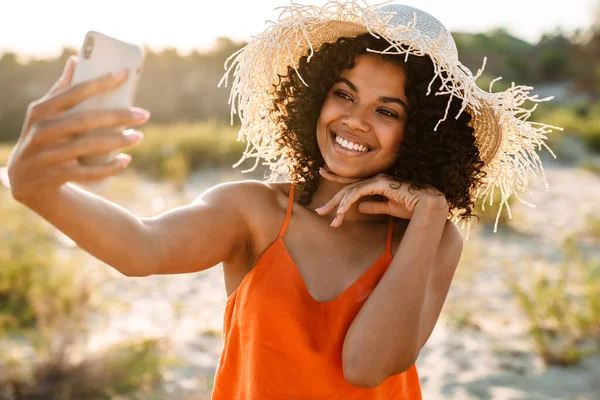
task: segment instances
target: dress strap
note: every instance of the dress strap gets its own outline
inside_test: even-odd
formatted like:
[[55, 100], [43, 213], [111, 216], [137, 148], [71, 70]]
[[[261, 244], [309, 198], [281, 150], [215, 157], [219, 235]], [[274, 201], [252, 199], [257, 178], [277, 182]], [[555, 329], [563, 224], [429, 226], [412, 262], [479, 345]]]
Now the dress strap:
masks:
[[386, 252], [391, 252], [392, 239], [393, 229], [393, 216], [390, 215], [389, 218], [387, 231], [386, 244]]
[[283, 237], [287, 228], [292, 211], [294, 199], [294, 196], [295, 186], [293, 182], [290, 187], [290, 189], [288, 197], [288, 203], [287, 207], [286, 214], [283, 225], [280, 231], [278, 238], [279, 238]]

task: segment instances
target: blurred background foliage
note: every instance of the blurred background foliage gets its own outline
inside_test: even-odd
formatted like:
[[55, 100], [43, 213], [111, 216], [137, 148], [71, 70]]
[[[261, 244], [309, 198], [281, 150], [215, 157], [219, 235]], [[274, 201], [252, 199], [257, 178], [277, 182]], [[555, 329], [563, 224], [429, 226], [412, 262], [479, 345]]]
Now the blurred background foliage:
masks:
[[[246, 44], [234, 42], [226, 38], [219, 38], [210, 51], [202, 53], [195, 51], [183, 56], [174, 48], [167, 48], [157, 53], [148, 48], [145, 49], [144, 71], [140, 80], [135, 104], [152, 111], [152, 121], [157, 123], [186, 122], [210, 119], [216, 119], [224, 124], [229, 123], [230, 119], [228, 100], [228, 90], [216, 87], [224, 71], [223, 65], [228, 56]], [[30, 59], [26, 62], [21, 62], [18, 54], [7, 52], [0, 56], [0, 142], [14, 142], [18, 137], [28, 104], [43, 95], [60, 75], [68, 57], [77, 53], [76, 49], [65, 47], [58, 58]]]
[[[559, 30], [543, 35], [537, 44], [532, 44], [513, 36], [506, 29], [498, 29], [484, 33], [453, 33], [462, 63], [475, 74], [487, 56], [487, 63], [483, 74], [478, 81], [481, 87], [488, 90], [490, 81], [500, 76], [504, 79], [495, 84], [494, 91], [503, 90], [513, 82], [524, 85], [531, 85], [540, 96], [555, 95], [554, 104], [579, 106], [583, 114], [587, 113], [590, 106], [597, 102], [600, 92], [600, 24], [596, 24], [586, 31], [578, 31], [569, 36]], [[227, 57], [246, 44], [222, 37], [217, 39], [211, 51], [200, 52], [194, 51], [183, 56], [174, 47], [155, 52], [147, 48], [143, 75], [140, 81], [136, 104], [152, 111], [152, 121], [156, 123], [191, 122], [210, 119], [227, 124], [231, 118], [228, 102], [228, 89], [216, 87], [224, 72], [224, 63]], [[33, 58], [23, 62], [16, 53], [3, 53], [0, 58], [0, 142], [14, 142], [18, 137], [26, 108], [30, 102], [44, 94], [60, 74], [68, 57], [77, 51], [72, 48], [65, 48], [57, 58]]]

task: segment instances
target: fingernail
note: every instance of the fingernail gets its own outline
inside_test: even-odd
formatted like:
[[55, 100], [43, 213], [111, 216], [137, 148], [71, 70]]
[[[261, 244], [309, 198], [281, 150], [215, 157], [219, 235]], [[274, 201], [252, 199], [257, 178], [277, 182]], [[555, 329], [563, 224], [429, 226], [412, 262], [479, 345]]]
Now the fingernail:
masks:
[[73, 60], [72, 56], [70, 57], [69, 57], [65, 65], [65, 67], [63, 73], [63, 74], [67, 72], [71, 66], [72, 62], [73, 64]]
[[334, 226], [336, 223], [339, 217], [340, 216], [336, 216], [330, 225], [331, 227], [335, 227]]
[[132, 157], [130, 155], [124, 154], [118, 154], [117, 157], [118, 162], [121, 167], [124, 167], [128, 166], [131, 161]]
[[150, 112], [141, 108], [136, 107], [131, 109], [132, 117], [137, 121], [143, 121], [148, 119], [150, 115]]
[[134, 143], [140, 141], [144, 136], [142, 132], [136, 130], [130, 129], [127, 130], [123, 132], [125, 139], [129, 142]]

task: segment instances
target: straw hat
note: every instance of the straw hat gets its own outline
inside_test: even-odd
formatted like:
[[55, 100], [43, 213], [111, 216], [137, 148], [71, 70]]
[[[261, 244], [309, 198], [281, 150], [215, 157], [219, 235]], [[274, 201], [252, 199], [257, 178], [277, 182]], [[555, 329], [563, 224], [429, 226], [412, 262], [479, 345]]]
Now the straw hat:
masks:
[[[471, 123], [487, 176], [473, 194], [474, 200], [482, 198], [491, 205], [494, 199], [494, 189], [499, 188], [502, 196], [494, 228], [496, 233], [500, 214], [505, 204], [512, 219], [507, 200], [513, 193], [524, 205], [535, 206], [521, 199], [517, 192], [528, 189], [528, 174], [532, 173], [548, 187], [542, 165], [535, 148], [543, 146], [556, 158], [553, 152], [544, 142], [547, 133], [560, 128], [527, 120], [538, 104], [531, 109], [522, 108], [526, 101], [539, 102], [551, 100], [552, 96], [541, 100], [529, 94], [532, 87], [513, 85], [505, 91], [492, 93], [493, 85], [499, 78], [492, 81], [488, 92], [478, 87], [475, 81], [484, 70], [486, 58], [475, 76], [459, 61], [456, 45], [450, 33], [439, 20], [419, 9], [399, 4], [388, 4], [376, 6], [360, 5], [355, 1], [331, 1], [321, 7], [296, 4], [280, 7], [281, 13], [277, 22], [271, 22], [267, 29], [252, 38], [248, 44], [230, 57], [225, 64], [226, 71], [219, 85], [228, 83], [229, 76], [233, 73], [230, 97], [232, 123], [234, 114], [238, 114], [242, 124], [237, 139], [247, 141], [247, 147], [235, 168], [246, 159], [255, 158], [254, 167], [241, 172], [249, 172], [255, 169], [261, 159], [271, 170], [271, 181], [279, 174], [285, 174], [285, 165], [291, 161], [275, 141], [278, 130], [276, 121], [269, 111], [272, 103], [272, 86], [278, 81], [277, 74], [286, 75], [288, 66], [295, 68], [301, 56], [308, 56], [308, 61], [323, 43], [332, 43], [341, 37], [351, 38], [369, 33], [390, 43], [385, 51], [373, 51], [381, 54], [429, 55], [433, 61], [435, 75], [431, 82], [438, 77], [442, 77], [442, 84], [437, 93], [448, 95], [448, 105], [444, 117], [438, 121], [435, 130], [447, 118], [458, 118], [463, 111], [472, 114]], [[457, 115], [447, 115], [452, 96], [462, 99], [462, 107]], [[453, 221], [463, 225], [465, 221], [455, 216]], [[428, 95], [434, 95], [429, 84]]]

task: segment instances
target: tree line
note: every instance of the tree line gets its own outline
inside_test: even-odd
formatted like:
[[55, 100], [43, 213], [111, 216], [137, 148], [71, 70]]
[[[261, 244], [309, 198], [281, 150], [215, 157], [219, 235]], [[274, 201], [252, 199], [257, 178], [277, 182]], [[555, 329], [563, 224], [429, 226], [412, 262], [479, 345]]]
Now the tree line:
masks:
[[[495, 90], [501, 90], [512, 82], [534, 86], [545, 83], [570, 81], [577, 90], [586, 92], [593, 98], [598, 98], [600, 91], [600, 22], [596, 22], [588, 31], [580, 31], [568, 36], [559, 31], [545, 35], [535, 44], [518, 39], [502, 28], [479, 34], [454, 32], [461, 62], [475, 74], [481, 66], [484, 56], [488, 58], [484, 74], [477, 82], [487, 91], [490, 79], [500, 76], [504, 78], [495, 86]], [[135, 104], [151, 110], [153, 122], [188, 122], [211, 119], [229, 123], [228, 88], [218, 88], [217, 85], [224, 72], [224, 62], [231, 54], [246, 44], [219, 37], [211, 50], [204, 52], [195, 51], [183, 56], [174, 48], [167, 48], [157, 52], [146, 47], [143, 74], [141, 78]], [[0, 142], [13, 142], [18, 138], [27, 105], [44, 94], [60, 74], [68, 57], [78, 51], [72, 48], [64, 48], [57, 58], [35, 58], [22, 63], [17, 53], [5, 52], [0, 56]]]

